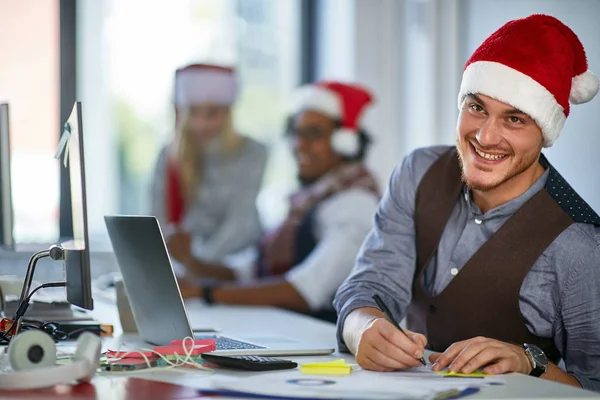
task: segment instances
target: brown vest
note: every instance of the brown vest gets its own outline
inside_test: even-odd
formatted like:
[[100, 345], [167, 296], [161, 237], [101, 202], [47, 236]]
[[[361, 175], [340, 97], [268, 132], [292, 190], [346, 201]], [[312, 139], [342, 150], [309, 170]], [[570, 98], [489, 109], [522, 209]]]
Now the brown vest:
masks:
[[530, 269], [543, 252], [573, 221], [546, 190], [542, 189], [527, 202], [468, 260], [459, 273], [438, 296], [430, 296], [423, 291], [422, 280], [425, 268], [437, 250], [444, 229], [463, 187], [460, 167], [455, 149], [451, 149], [437, 160], [425, 175], [418, 188], [416, 199], [415, 219], [417, 254], [417, 266], [413, 283], [413, 298], [409, 307], [407, 323], [410, 329], [425, 334], [429, 341], [428, 347], [435, 351], [443, 351], [453, 343], [478, 336], [482, 336], [516, 344], [529, 343], [535, 344], [542, 348], [551, 360], [557, 361], [561, 357], [552, 339], [537, 337], [528, 331], [519, 308], [519, 293], [523, 282]]

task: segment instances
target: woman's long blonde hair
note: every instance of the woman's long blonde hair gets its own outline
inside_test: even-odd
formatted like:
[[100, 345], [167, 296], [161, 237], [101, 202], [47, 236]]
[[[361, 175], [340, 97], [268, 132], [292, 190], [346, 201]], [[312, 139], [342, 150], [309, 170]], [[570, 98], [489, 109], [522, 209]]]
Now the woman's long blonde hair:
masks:
[[[204, 160], [203, 152], [198, 150], [191, 133], [188, 128], [189, 124], [189, 108], [180, 111], [180, 117], [181, 119], [176, 132], [172, 153], [178, 169], [181, 181], [181, 186], [184, 192], [183, 195], [187, 202], [191, 202], [196, 199], [200, 191], [198, 177], [202, 172]], [[222, 155], [230, 154], [238, 150], [242, 145], [243, 139], [235, 130], [233, 121], [232, 110], [228, 108], [227, 113], [228, 113], [225, 124], [221, 133], [219, 134], [223, 139], [219, 150]]]

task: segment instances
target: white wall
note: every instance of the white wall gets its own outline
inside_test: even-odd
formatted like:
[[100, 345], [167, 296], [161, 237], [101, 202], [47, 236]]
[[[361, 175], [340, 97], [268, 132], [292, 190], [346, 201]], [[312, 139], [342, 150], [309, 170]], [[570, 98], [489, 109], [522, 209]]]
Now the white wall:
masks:
[[404, 12], [404, 2], [394, 0], [321, 0], [320, 5], [318, 25], [318, 49], [317, 79], [334, 79], [357, 82], [366, 86], [374, 92], [377, 101], [365, 115], [363, 124], [375, 141], [368, 155], [367, 163], [379, 179], [381, 187], [385, 187], [392, 169], [400, 160], [401, 135], [403, 130], [404, 113], [402, 106], [404, 99], [403, 93], [402, 36], [402, 23]]
[[108, 1], [88, 1], [78, 3], [77, 12], [78, 25], [77, 60], [77, 99], [82, 102], [87, 189], [88, 230], [90, 238], [90, 246], [94, 251], [104, 249], [108, 240], [104, 223], [104, 215], [114, 213], [117, 208], [117, 192], [114, 188], [118, 188], [117, 170], [116, 135], [111, 116], [110, 90], [108, 82], [108, 62], [105, 50], [107, 38], [103, 24], [106, 19], [98, 16], [108, 14]]
[[352, 80], [355, 74], [354, 69], [355, 47], [355, 15], [354, 0], [321, 0], [316, 3], [318, 7], [317, 16], [317, 52], [316, 63], [317, 79], [333, 78], [344, 80]]
[[374, 139], [374, 144], [368, 156], [367, 163], [377, 176], [382, 187], [386, 186], [391, 172], [407, 153], [416, 148], [441, 143], [453, 143], [457, 112], [455, 104], [462, 64], [458, 59], [459, 45], [457, 3], [453, 1], [421, 0], [320, 0], [320, 18], [318, 22], [318, 52], [317, 79], [330, 78], [353, 81], [366, 85], [375, 93], [376, 103], [365, 116], [365, 125]]
[[[578, 35], [586, 50], [590, 69], [600, 77], [600, 25], [598, 21], [600, 14], [600, 1], [596, 0], [468, 0], [461, 3], [464, 13], [463, 52], [462, 57], [465, 61], [472, 51], [490, 34], [508, 20], [523, 17], [533, 13], [542, 13], [555, 16], [566, 24]], [[578, 192], [596, 211], [600, 213], [600, 179], [597, 174], [600, 169], [600, 159], [597, 154], [600, 147], [600, 96], [598, 96], [587, 104], [571, 106], [571, 111], [562, 134], [553, 147], [545, 152], [551, 162]]]
[[404, 0], [406, 12], [404, 35], [406, 44], [404, 51], [406, 70], [403, 78], [406, 83], [405, 129], [403, 133], [404, 143], [403, 154], [420, 147], [438, 144], [453, 144], [455, 140], [455, 129], [458, 112], [456, 100], [464, 63], [460, 56], [460, 8], [458, 2], [445, 0]]

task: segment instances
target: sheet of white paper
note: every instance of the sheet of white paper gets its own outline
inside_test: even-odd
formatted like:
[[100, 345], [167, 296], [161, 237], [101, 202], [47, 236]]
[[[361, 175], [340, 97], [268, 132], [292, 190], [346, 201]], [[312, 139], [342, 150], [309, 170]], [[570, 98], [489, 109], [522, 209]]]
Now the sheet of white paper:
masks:
[[392, 373], [378, 373], [362, 370], [358, 370], [347, 376], [309, 376], [300, 374], [297, 370], [248, 378], [228, 379], [214, 379], [213, 388], [276, 396], [307, 397], [329, 399], [333, 398], [352, 399], [371, 399], [376, 400], [399, 399], [428, 398], [440, 393], [452, 390], [462, 390], [468, 387], [481, 387], [493, 382], [498, 384], [503, 382], [503, 378], [490, 377], [482, 378], [451, 378], [433, 373], [430, 369], [417, 368], [411, 371]]

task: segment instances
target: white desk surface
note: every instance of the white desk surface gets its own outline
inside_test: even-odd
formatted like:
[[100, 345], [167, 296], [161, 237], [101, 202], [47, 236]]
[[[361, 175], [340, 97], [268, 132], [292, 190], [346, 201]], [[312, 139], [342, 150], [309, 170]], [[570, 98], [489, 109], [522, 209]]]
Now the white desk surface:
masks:
[[[248, 307], [215, 305], [210, 307], [204, 305], [199, 301], [188, 301], [187, 306], [189, 318], [194, 328], [218, 328], [220, 333], [232, 337], [254, 337], [277, 336], [307, 341], [316, 345], [336, 348], [335, 325], [295, 313], [273, 308]], [[505, 386], [484, 387], [479, 393], [468, 397], [470, 399], [575, 399], [600, 398], [599, 394], [552, 382], [519, 374], [507, 374]], [[216, 377], [233, 376], [245, 377], [262, 373], [221, 370], [212, 375], [201, 371], [196, 372], [185, 368], [175, 370], [141, 371], [130, 375], [148, 379], [181, 384], [198, 388], [209, 388], [211, 380]], [[94, 315], [103, 322], [114, 322], [117, 336], [107, 339], [105, 345], [113, 349], [120, 342], [125, 342], [131, 349], [144, 344], [135, 336], [121, 334], [116, 307], [104, 300], [96, 299]], [[353, 357], [347, 354], [336, 353], [326, 357], [302, 357], [290, 359], [304, 363], [317, 360], [322, 361], [344, 358], [353, 363]], [[264, 372], [269, 375], [280, 372]]]

